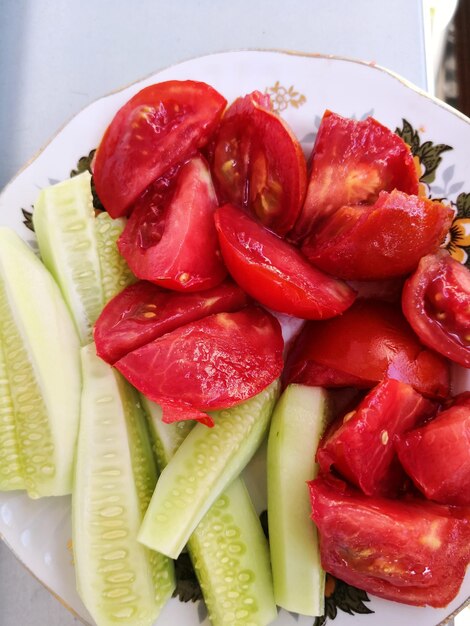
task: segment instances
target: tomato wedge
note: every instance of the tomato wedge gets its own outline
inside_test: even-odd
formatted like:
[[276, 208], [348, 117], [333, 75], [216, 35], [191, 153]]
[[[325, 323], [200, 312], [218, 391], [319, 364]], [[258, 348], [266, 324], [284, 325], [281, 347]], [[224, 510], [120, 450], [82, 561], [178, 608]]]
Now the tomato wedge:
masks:
[[470, 271], [451, 257], [446, 251], [442, 250], [436, 254], [424, 257], [420, 262], [415, 272], [405, 284], [402, 296], [403, 311], [410, 324], [423, 343], [464, 367], [470, 368]]
[[226, 105], [226, 100], [216, 91], [206, 83], [191, 81], [167, 81], [144, 88], [131, 98], [116, 114], [106, 131], [96, 152], [93, 175], [97, 194], [106, 209], [113, 218], [127, 214], [132, 204], [149, 185], [178, 163], [184, 161], [198, 149], [205, 145], [216, 128]]
[[413, 482], [427, 498], [446, 504], [470, 506], [470, 393], [465, 393], [455, 399], [454, 405], [441, 413], [434, 419], [422, 427], [401, 435], [396, 442], [396, 447], [400, 461]]
[[392, 379], [385, 379], [367, 395], [357, 408], [338, 420], [334, 431], [330, 431], [319, 447], [317, 453], [317, 460], [323, 472], [329, 472], [332, 467], [348, 480], [356, 485], [367, 495], [396, 495], [405, 482], [405, 475], [398, 462], [394, 446], [394, 437], [412, 428], [437, 411], [434, 403], [426, 400], [409, 385]]
[[400, 137], [371, 117], [361, 121], [346, 118], [327, 110], [323, 116], [313, 149], [311, 159], [311, 170], [305, 202], [293, 232], [293, 239], [302, 240], [309, 235], [313, 227], [318, 221], [331, 215], [342, 206], [366, 203], [370, 204], [376, 201], [380, 191], [390, 191], [397, 189], [409, 194], [418, 194], [419, 182], [412, 154], [409, 148]]
[[302, 251], [311, 262], [322, 270], [340, 278], [362, 280], [391, 278], [407, 274], [414, 270], [422, 256], [437, 251], [450, 227], [454, 216], [453, 210], [442, 203], [415, 196], [410, 196], [394, 189], [391, 193], [381, 192], [376, 203], [371, 206], [342, 206], [332, 216], [325, 218], [312, 235], [303, 245]]
[[220, 203], [230, 203], [240, 207], [248, 207], [263, 224], [281, 236], [286, 234], [293, 226], [297, 218], [304, 198], [306, 187], [306, 162], [299, 142], [284, 121], [272, 111], [269, 97], [256, 91], [243, 98], [239, 98], [227, 109], [217, 133], [213, 151], [212, 169], [216, 188]]
[[224, 261], [231, 275], [243, 289], [261, 303], [274, 310], [305, 319], [321, 319], [340, 314], [351, 305], [355, 297], [354, 291], [344, 283], [324, 274], [310, 265], [294, 247], [265, 228], [239, 209], [231, 205], [225, 205], [217, 210], [215, 220]]
[[94, 337], [97, 354], [108, 363], [112, 364], [130, 352], [179, 327], [212, 314], [239, 310], [247, 304], [248, 298], [237, 285], [228, 280], [210, 290], [194, 293], [186, 293], [168, 292], [147, 281], [140, 281], [127, 287], [107, 304], [95, 324]]
[[141, 201], [130, 217], [118, 243], [119, 250], [133, 272], [138, 278], [153, 282], [163, 287], [179, 291], [194, 291], [208, 289], [220, 283], [226, 277], [226, 270], [221, 258], [217, 235], [214, 224], [214, 213], [217, 207], [217, 202], [208, 166], [202, 157], [196, 156], [182, 166], [176, 179], [174, 191], [161, 203], [145, 202]]
[[449, 391], [449, 366], [446, 360], [431, 350], [426, 349], [418, 340], [398, 307], [388, 303], [370, 300], [357, 300], [347, 311], [340, 316], [327, 320], [307, 323], [297, 339], [287, 359], [285, 378], [287, 382], [300, 382], [313, 385], [325, 384], [324, 379], [317, 383], [314, 375], [322, 372], [322, 366], [326, 367], [333, 386], [353, 385], [365, 388], [372, 387], [386, 377], [408, 383], [425, 396], [433, 398], [447, 398]]
[[230, 407], [259, 393], [281, 374], [283, 363], [283, 343], [280, 325], [273, 316], [259, 307], [252, 306], [235, 313], [220, 313], [208, 316], [180, 327], [129, 353], [115, 363], [115, 367], [139, 390], [146, 396], [163, 407], [163, 420], [173, 421], [176, 417], [180, 419], [196, 419], [210, 425], [211, 419], [203, 411]]
[[417, 606], [445, 607], [456, 596], [462, 583], [470, 555], [470, 522], [467, 509], [461, 510], [420, 500], [411, 499], [402, 501], [366, 496], [348, 487], [343, 482], [320, 477], [309, 484], [313, 518], [319, 531], [322, 567], [329, 573], [348, 583], [380, 597]]

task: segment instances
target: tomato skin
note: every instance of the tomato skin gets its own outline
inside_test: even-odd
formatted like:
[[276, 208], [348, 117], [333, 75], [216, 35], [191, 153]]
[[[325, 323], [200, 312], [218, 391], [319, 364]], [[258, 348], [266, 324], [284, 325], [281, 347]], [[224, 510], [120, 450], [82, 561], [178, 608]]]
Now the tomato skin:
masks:
[[168, 81], [146, 87], [133, 96], [116, 114], [104, 134], [96, 153], [93, 173], [97, 194], [108, 212], [114, 218], [127, 214], [131, 205], [150, 184], [180, 162], [184, 161], [198, 149], [205, 145], [217, 126], [226, 105], [226, 100], [216, 91], [205, 83], [193, 81]]
[[410, 324], [423, 343], [464, 367], [470, 368], [470, 271], [451, 257], [444, 249], [435, 254], [422, 258], [414, 274], [406, 281], [402, 296], [403, 311]]
[[108, 363], [112, 364], [126, 354], [185, 324], [215, 313], [239, 310], [248, 304], [247, 295], [236, 285], [228, 280], [210, 290], [194, 293], [178, 293], [165, 291], [159, 287], [147, 281], [140, 281], [127, 287], [106, 305], [95, 324], [94, 337], [97, 354]]
[[322, 471], [329, 472], [333, 466], [340, 474], [358, 487], [367, 495], [396, 495], [404, 483], [405, 475], [397, 460], [394, 445], [394, 437], [413, 427], [434, 413], [436, 409], [434, 403], [426, 400], [409, 385], [392, 379], [385, 379], [366, 396], [354, 411], [348, 413], [338, 421], [336, 430], [322, 441], [317, 452], [317, 460]]
[[[419, 393], [431, 398], [442, 399], [448, 397], [450, 386], [449, 364], [444, 358], [423, 346], [415, 335], [398, 307], [388, 303], [370, 300], [358, 300], [340, 316], [327, 320], [315, 322], [307, 322], [288, 356], [286, 368], [286, 382], [299, 382], [297, 375], [315, 385], [315, 371], [321, 373], [320, 365], [334, 370], [334, 386], [353, 385], [368, 388], [387, 377], [411, 384]], [[351, 375], [363, 383], [351, 381]], [[346, 380], [342, 382], [341, 373], [346, 374]], [[310, 363], [314, 364], [310, 373]]]
[[456, 596], [462, 583], [470, 556], [470, 526], [467, 509], [461, 510], [411, 498], [405, 501], [366, 496], [339, 481], [322, 476], [309, 483], [312, 508], [312, 518], [316, 523], [320, 537], [320, 549], [322, 565], [326, 571], [344, 581], [382, 598], [418, 606], [445, 607]]
[[189, 419], [208, 418], [202, 411], [231, 407], [257, 394], [281, 374], [283, 363], [283, 343], [280, 325], [273, 316], [259, 307], [251, 306], [237, 312], [211, 315], [180, 327], [129, 353], [115, 363], [115, 367], [140, 391], [150, 399], [162, 405], [165, 419], [174, 419], [174, 410]]
[[436, 418], [422, 426], [398, 437], [395, 443], [400, 462], [419, 490], [429, 499], [446, 504], [470, 506], [470, 392], [457, 397], [453, 406], [438, 414]]
[[223, 281], [226, 275], [226, 270], [222, 261], [213, 218], [217, 203], [208, 165], [202, 157], [196, 156], [182, 166], [174, 184], [174, 189], [162, 203], [148, 204], [143, 201], [133, 211], [118, 242], [119, 251], [126, 260], [133, 273], [139, 278], [176, 291], [196, 291], [211, 288]]
[[349, 119], [327, 110], [323, 116], [313, 149], [311, 159], [311, 171], [304, 205], [292, 234], [294, 240], [301, 241], [310, 234], [314, 225], [320, 220], [328, 217], [342, 206], [366, 203], [371, 204], [377, 200], [380, 191], [390, 191], [397, 189], [409, 194], [419, 194], [419, 181], [412, 154], [409, 148], [400, 137], [371, 117], [360, 121]]
[[265, 228], [239, 209], [231, 205], [225, 205], [216, 211], [215, 221], [223, 257], [228, 270], [234, 279], [244, 290], [261, 303], [274, 310], [305, 319], [321, 319], [340, 314], [351, 305], [355, 297], [354, 291], [344, 283], [322, 273], [311, 266], [293, 246]]
[[439, 202], [415, 196], [409, 196], [394, 189], [391, 193], [381, 192], [376, 203], [371, 206], [343, 206], [328, 218], [324, 219], [312, 235], [303, 245], [302, 251], [312, 263], [324, 271], [343, 279], [368, 280], [389, 278], [406, 275], [415, 269], [421, 257], [438, 250], [450, 228], [454, 215], [452, 209]]
[[[328, 388], [355, 387], [360, 389], [369, 388], [374, 385], [374, 381], [370, 381], [348, 373], [338, 369], [321, 364], [310, 358], [309, 359], [308, 351], [310, 344], [308, 340], [309, 329], [305, 327], [303, 333], [293, 345], [288, 357], [283, 374], [284, 385], [293, 383], [311, 386], [319, 386]], [[304, 345], [304, 340], [308, 342]]]
[[216, 188], [220, 204], [227, 203], [250, 209], [265, 226], [282, 236], [291, 229], [297, 218], [304, 198], [306, 187], [306, 164], [302, 149], [297, 139], [285, 122], [273, 112], [269, 96], [264, 95], [257, 91], [238, 99], [227, 109], [217, 133], [213, 149], [212, 169]]
[[391, 303], [400, 304], [403, 287], [405, 280], [402, 276], [389, 279], [385, 279], [374, 281], [348, 281], [348, 283], [357, 293], [357, 298], [380, 300]]

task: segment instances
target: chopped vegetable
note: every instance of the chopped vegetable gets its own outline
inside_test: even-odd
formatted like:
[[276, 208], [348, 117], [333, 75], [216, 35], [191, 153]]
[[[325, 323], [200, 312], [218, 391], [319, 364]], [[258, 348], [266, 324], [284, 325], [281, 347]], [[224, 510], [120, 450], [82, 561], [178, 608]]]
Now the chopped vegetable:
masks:
[[160, 476], [138, 536], [140, 541], [149, 547], [175, 558], [180, 554], [195, 528], [212, 505], [233, 479], [237, 477], [256, 451], [265, 435], [277, 395], [278, 383], [273, 383], [258, 395], [235, 407], [213, 415], [214, 425], [211, 430], [200, 424], [192, 429]]
[[319, 441], [328, 421], [328, 414], [326, 392], [319, 388], [291, 384], [284, 392], [275, 408], [269, 434], [267, 469], [268, 491], [268, 515], [270, 546], [276, 603], [287, 610], [306, 615], [319, 616], [324, 614], [324, 598], [325, 574], [321, 567], [316, 528], [309, 517], [310, 508], [307, 481], [313, 480], [317, 476], [318, 467], [315, 462], [315, 454]]

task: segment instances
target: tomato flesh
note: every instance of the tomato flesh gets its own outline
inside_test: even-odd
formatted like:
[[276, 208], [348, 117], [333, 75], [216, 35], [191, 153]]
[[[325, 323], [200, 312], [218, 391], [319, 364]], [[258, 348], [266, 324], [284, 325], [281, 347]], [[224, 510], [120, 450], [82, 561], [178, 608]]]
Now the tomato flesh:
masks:
[[240, 207], [249, 208], [263, 224], [281, 236], [286, 234], [292, 227], [298, 215], [304, 198], [306, 186], [306, 162], [299, 142], [283, 120], [272, 111], [269, 97], [258, 92], [254, 92], [243, 98], [239, 98], [227, 109], [217, 133], [213, 151], [212, 169], [216, 188], [220, 203], [230, 203]]
[[446, 251], [442, 250], [435, 254], [422, 258], [416, 271], [406, 282], [403, 290], [402, 299], [403, 312], [416, 333], [424, 344], [463, 366], [470, 368], [470, 271], [451, 257]]
[[416, 499], [402, 501], [366, 496], [341, 483], [322, 476], [309, 484], [312, 507], [312, 517], [319, 531], [322, 566], [326, 571], [349, 584], [386, 599], [419, 606], [445, 607], [456, 596], [462, 583], [470, 556], [470, 526], [467, 509], [463, 511]]
[[302, 336], [299, 335], [298, 339], [291, 349], [283, 374], [284, 385], [292, 383], [330, 388], [352, 387], [356, 387], [360, 389], [372, 387], [375, 382], [366, 380], [362, 378], [332, 367], [327, 366], [316, 362], [307, 355], [308, 345], [303, 344], [304, 340], [308, 341], [308, 329], [305, 328]]
[[[411, 384], [417, 391], [430, 398], [447, 398], [450, 386], [449, 366], [444, 358], [423, 346], [413, 332], [399, 308], [388, 303], [370, 300], [358, 300], [340, 316], [327, 320], [307, 323], [297, 339], [287, 359], [286, 382], [304, 382], [308, 380], [310, 385], [323, 384], [315, 382], [315, 372], [321, 373], [321, 366], [334, 370], [334, 386], [352, 385], [368, 388], [387, 377]], [[342, 373], [346, 375], [343, 380]]]
[[274, 310], [306, 319], [321, 319], [340, 314], [351, 305], [355, 297], [354, 291], [344, 283], [335, 279], [312, 267], [293, 246], [265, 228], [239, 209], [231, 205], [225, 205], [217, 210], [215, 220], [224, 261], [232, 277], [244, 290], [261, 303]]
[[226, 275], [226, 270], [222, 261], [214, 221], [214, 213], [217, 207], [217, 202], [208, 166], [202, 157], [196, 156], [182, 166], [174, 184], [174, 190], [160, 202], [146, 202], [142, 200], [132, 213], [118, 242], [119, 250], [133, 272], [138, 278], [152, 282], [166, 288], [178, 291], [196, 291], [210, 288], [222, 282]]
[[400, 137], [371, 117], [361, 121], [346, 118], [327, 110], [323, 116], [313, 149], [311, 159], [311, 170], [305, 202], [292, 234], [294, 239], [302, 240], [310, 234], [314, 225], [320, 220], [328, 217], [342, 206], [366, 203], [371, 204], [376, 201], [380, 192], [397, 189], [409, 194], [418, 194], [419, 182], [412, 154], [409, 148]]
[[302, 247], [302, 251], [312, 263], [324, 271], [341, 278], [359, 280], [369, 280], [389, 278], [405, 275], [414, 270], [422, 256], [437, 251], [450, 227], [454, 216], [453, 211], [441, 203], [394, 190], [390, 193], [381, 192], [376, 203], [371, 206], [342, 206], [330, 217], [324, 220]]
[[115, 367], [140, 391], [150, 399], [162, 405], [165, 419], [174, 420], [176, 410], [180, 419], [198, 419], [207, 423], [207, 416], [204, 411], [231, 407], [259, 393], [281, 374], [283, 363], [283, 343], [280, 325], [272, 315], [258, 307], [251, 306], [235, 313], [220, 313], [208, 316], [180, 327], [129, 353], [115, 363]]
[[403, 485], [405, 476], [397, 461], [394, 445], [394, 437], [410, 429], [435, 412], [435, 404], [426, 400], [409, 385], [392, 379], [385, 379], [367, 395], [354, 411], [348, 412], [337, 424], [337, 428], [322, 441], [317, 452], [317, 460], [323, 472], [329, 472], [333, 468], [358, 487], [367, 495], [395, 495]]
[[147, 281], [140, 281], [127, 287], [107, 304], [95, 324], [94, 337], [97, 354], [108, 363], [112, 364], [128, 353], [185, 324], [215, 313], [235, 311], [244, 307], [247, 303], [247, 297], [241, 289], [229, 280], [209, 290], [195, 293], [184, 293], [168, 292]]
[[399, 459], [406, 471], [420, 491], [429, 499], [446, 504], [470, 506], [470, 393], [466, 393], [455, 399], [455, 404], [441, 413], [434, 419], [423, 426], [400, 436], [396, 444]]
[[114, 218], [127, 214], [132, 204], [150, 184], [180, 162], [184, 161], [198, 149], [205, 145], [216, 128], [226, 105], [226, 100], [216, 91], [205, 83], [193, 81], [167, 81], [144, 88], [131, 98], [116, 114], [106, 131], [97, 150], [94, 163], [94, 180], [97, 193], [106, 210]]

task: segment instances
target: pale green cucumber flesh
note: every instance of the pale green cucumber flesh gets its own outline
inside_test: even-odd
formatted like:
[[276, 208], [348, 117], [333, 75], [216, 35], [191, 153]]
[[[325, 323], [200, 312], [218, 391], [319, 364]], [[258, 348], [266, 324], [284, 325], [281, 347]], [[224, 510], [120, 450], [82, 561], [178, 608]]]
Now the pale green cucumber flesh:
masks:
[[238, 476], [253, 455], [264, 437], [278, 391], [277, 381], [256, 396], [237, 406], [214, 414], [214, 427], [210, 429], [200, 424], [196, 425], [183, 442], [160, 476], [138, 536], [142, 543], [173, 558], [178, 557], [195, 528], [213, 503], [234, 478]]
[[[263, 626], [271, 622], [277, 614], [274, 596], [268, 544], [247, 490], [241, 478], [236, 478], [226, 490], [218, 497], [189, 538], [187, 547], [200, 584], [213, 626]], [[167, 424], [161, 421], [162, 412], [160, 406], [141, 396], [150, 424], [159, 466], [162, 471], [194, 426], [193, 422], [184, 421]]]
[[326, 391], [318, 388], [290, 384], [281, 397], [274, 412], [269, 433], [267, 459], [268, 493], [268, 518], [271, 558], [276, 604], [290, 611], [311, 616], [323, 615], [324, 609], [324, 587], [325, 575], [321, 566], [316, 529], [312, 521], [308, 489], [306, 482], [315, 478], [318, 470], [315, 460], [316, 449], [328, 419]]
[[17, 450], [26, 488], [31, 497], [66, 494], [71, 492], [73, 458], [78, 426], [80, 390], [79, 341], [72, 320], [56, 283], [29, 247], [12, 230], [0, 228], [0, 333], [16, 430]]
[[90, 183], [90, 174], [85, 172], [77, 176], [42, 190], [39, 195], [33, 211], [33, 222], [43, 262], [53, 275], [58, 283], [74, 319], [83, 345], [92, 341], [92, 327], [103, 308], [104, 302], [99, 254], [95, 230], [95, 222]]
[[204, 597], [213, 626], [265, 626], [276, 618], [277, 612], [273, 591], [273, 586], [268, 545], [258, 517], [242, 478], [236, 478], [214, 503], [205, 515], [189, 539], [188, 548]]
[[[18, 442], [18, 436], [10, 384], [9, 384], [7, 368], [1, 337], [1, 322], [0, 325], [0, 491], [20, 489], [25, 489], [24, 473], [22, 465]], [[0, 287], [0, 319], [3, 318], [4, 310], [2, 304], [1, 285]]]
[[96, 216], [94, 224], [101, 271], [101, 277], [104, 301], [105, 304], [124, 288], [133, 282], [135, 278], [129, 268], [124, 258], [121, 256], [117, 247], [117, 241], [125, 226], [126, 222], [124, 218], [112, 219], [107, 212], [102, 212]]
[[85, 605], [99, 626], [117, 625], [148, 626], [152, 625], [174, 588], [174, 574], [172, 562], [162, 555], [152, 551], [137, 542], [136, 535], [156, 480], [156, 472], [144, 421], [136, 394], [117, 372], [99, 359], [93, 344], [82, 349], [83, 385], [80, 431], [76, 458], [75, 481], [72, 503], [73, 542], [78, 591]]
[[154, 451], [158, 467], [160, 472], [164, 469], [184, 440], [197, 423], [193, 420], [177, 421], [170, 423], [162, 423], [162, 408], [141, 394], [141, 399], [148, 421], [152, 439]]

